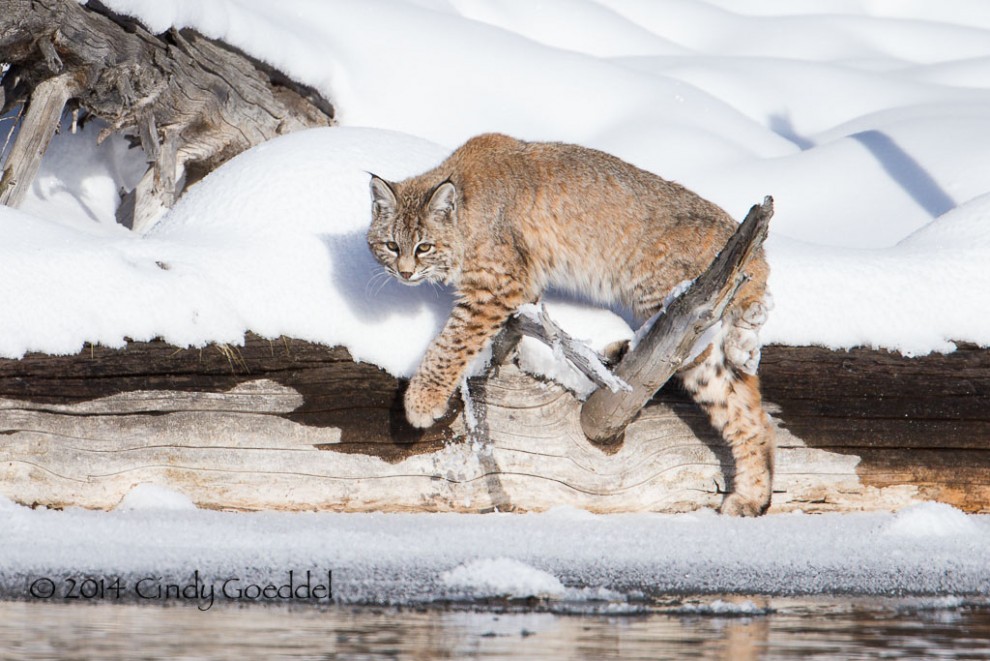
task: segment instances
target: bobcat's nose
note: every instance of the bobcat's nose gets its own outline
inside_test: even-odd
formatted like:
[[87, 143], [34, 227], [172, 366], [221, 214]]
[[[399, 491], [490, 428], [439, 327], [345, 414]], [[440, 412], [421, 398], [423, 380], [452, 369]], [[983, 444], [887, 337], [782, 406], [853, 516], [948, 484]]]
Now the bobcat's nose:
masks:
[[408, 280], [413, 276], [413, 272], [411, 271], [400, 271], [399, 274], [403, 279]]

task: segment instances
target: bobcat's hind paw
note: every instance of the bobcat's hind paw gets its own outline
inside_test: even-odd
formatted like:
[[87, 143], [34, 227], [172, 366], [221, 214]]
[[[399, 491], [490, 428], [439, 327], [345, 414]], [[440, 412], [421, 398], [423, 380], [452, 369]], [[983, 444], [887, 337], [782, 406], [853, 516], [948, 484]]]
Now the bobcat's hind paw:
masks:
[[443, 417], [447, 413], [449, 395], [439, 391], [430, 389], [424, 386], [414, 377], [404, 397], [404, 403], [407, 421], [415, 428], [427, 428], [433, 425], [435, 421]]
[[739, 317], [735, 318], [725, 337], [723, 348], [727, 360], [745, 373], [756, 375], [761, 357], [761, 344], [759, 336], [760, 329], [767, 320], [768, 311], [773, 307], [768, 295], [764, 301], [756, 301], [750, 304]]
[[737, 493], [732, 493], [725, 498], [719, 510], [721, 514], [725, 515], [745, 517], [754, 517], [763, 515], [771, 505], [769, 499], [764, 502], [753, 499], [749, 499]]

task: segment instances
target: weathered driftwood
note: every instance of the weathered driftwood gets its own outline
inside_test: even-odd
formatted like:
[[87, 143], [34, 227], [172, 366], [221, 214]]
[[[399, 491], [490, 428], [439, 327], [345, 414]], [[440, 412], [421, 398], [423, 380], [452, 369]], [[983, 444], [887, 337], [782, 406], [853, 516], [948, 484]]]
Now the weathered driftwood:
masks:
[[[179, 350], [160, 342], [133, 343], [121, 350], [94, 347], [71, 357], [31, 355], [21, 360], [0, 360], [0, 494], [27, 504], [111, 508], [138, 483], [159, 483], [187, 494], [199, 505], [212, 508], [365, 511], [439, 511], [540, 510], [565, 504], [599, 512], [678, 511], [717, 506], [732, 468], [730, 456], [701, 413], [673, 384], [664, 388], [627, 429], [622, 442], [604, 450], [586, 440], [579, 424], [580, 402], [556, 384], [540, 382], [504, 365], [492, 379], [470, 383], [487, 443], [468, 433], [459, 414], [448, 424], [421, 433], [406, 426], [401, 403], [403, 384], [375, 367], [350, 361], [346, 351], [290, 340], [269, 341], [249, 335], [244, 346]], [[772, 512], [889, 509], [924, 500], [940, 500], [973, 512], [990, 510], [990, 352], [967, 346], [952, 354], [910, 358], [879, 351], [834, 352], [816, 348], [765, 346], [761, 370], [765, 399], [780, 427], [778, 467]]]
[[490, 363], [493, 367], [503, 364], [508, 357], [512, 347], [516, 345], [523, 335], [535, 338], [548, 346], [598, 387], [607, 389], [613, 392], [629, 391], [630, 386], [614, 375], [606, 357], [599, 354], [586, 344], [573, 338], [561, 328], [548, 316], [544, 305], [523, 305], [518, 312], [509, 319], [499, 336], [495, 339], [492, 359]]
[[126, 195], [118, 213], [119, 221], [136, 229], [147, 228], [176, 199], [181, 190], [241, 151], [281, 134], [307, 127], [332, 125], [334, 108], [316, 93], [242, 53], [190, 30], [173, 30], [154, 36], [137, 22], [115, 14], [95, 0], [81, 6], [74, 0], [4, 0], [0, 16], [0, 62], [11, 66], [2, 77], [2, 107], [4, 113], [21, 103], [28, 106], [14, 145], [0, 175], [0, 203], [17, 206], [31, 184], [47, 146], [67, 105], [108, 123], [100, 139], [114, 132], [124, 133], [143, 148], [150, 166], [138, 186]]
[[600, 388], [590, 396], [581, 411], [581, 425], [587, 438], [597, 442], [609, 442], [617, 437], [642, 408], [682, 365], [703, 333], [721, 318], [726, 308], [745, 279], [744, 272], [749, 262], [764, 241], [773, 212], [772, 198], [766, 197], [762, 205], [755, 205], [712, 263], [666, 310], [648, 329], [637, 345], [626, 354], [615, 368], [615, 375], [631, 387], [622, 390]]
[[66, 103], [78, 90], [78, 81], [70, 74], [61, 74], [40, 82], [34, 89], [16, 141], [6, 162], [11, 164], [0, 173], [0, 204], [16, 207], [22, 202], [31, 182], [35, 177], [40, 167], [42, 157], [54, 135], [53, 127], [58, 125]]

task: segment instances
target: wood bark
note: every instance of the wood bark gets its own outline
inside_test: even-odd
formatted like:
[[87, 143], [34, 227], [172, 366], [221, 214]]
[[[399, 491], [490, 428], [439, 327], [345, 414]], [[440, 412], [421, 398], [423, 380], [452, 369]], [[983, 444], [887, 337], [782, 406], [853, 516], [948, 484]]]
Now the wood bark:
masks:
[[241, 151], [281, 134], [308, 127], [333, 125], [334, 107], [313, 90], [292, 81], [270, 67], [222, 43], [185, 29], [154, 36], [137, 22], [115, 14], [95, 0], [82, 6], [73, 0], [5, 0], [0, 17], [0, 62], [11, 66], [2, 77], [3, 113], [22, 103], [28, 107], [0, 179], [0, 202], [16, 207], [31, 184], [49, 140], [59, 126], [64, 107], [84, 110], [84, 119], [98, 118], [106, 123], [100, 139], [119, 131], [145, 150], [150, 167], [139, 185], [125, 196], [117, 219], [136, 230], [147, 229], [187, 186]]
[[[156, 482], [186, 494], [202, 507], [247, 510], [420, 511], [532, 511], [569, 505], [598, 512], [679, 511], [718, 506], [732, 470], [731, 456], [690, 399], [670, 384], [653, 398], [615, 446], [600, 447], [586, 440], [580, 426], [580, 402], [558, 385], [528, 377], [509, 363], [490, 379], [472, 381], [470, 388], [484, 433], [472, 434], [458, 413], [447, 424], [424, 432], [407, 427], [402, 408], [403, 382], [370, 365], [352, 362], [345, 351], [288, 339], [268, 340], [248, 335], [243, 346], [180, 350], [161, 342], [133, 343], [120, 351], [94, 346], [74, 356], [30, 355], [21, 360], [0, 360], [0, 494], [25, 504], [113, 508], [134, 485]], [[966, 345], [952, 354], [910, 358], [881, 351], [765, 346], [761, 372], [766, 403], [778, 428], [778, 467], [772, 512], [894, 509], [925, 500], [940, 500], [972, 512], [990, 512], [990, 352]]]
[[3, 169], [0, 179], [0, 204], [16, 207], [21, 203], [40, 167], [41, 160], [54, 134], [53, 127], [58, 125], [66, 103], [78, 90], [78, 82], [72, 74], [62, 74], [42, 81], [33, 90], [28, 108], [23, 120], [19, 135], [8, 158], [10, 166]]

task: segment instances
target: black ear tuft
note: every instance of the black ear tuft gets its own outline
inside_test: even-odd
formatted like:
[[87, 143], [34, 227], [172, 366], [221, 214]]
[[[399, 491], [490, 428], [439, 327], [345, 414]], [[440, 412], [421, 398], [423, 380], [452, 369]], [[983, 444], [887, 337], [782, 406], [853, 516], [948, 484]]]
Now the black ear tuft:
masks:
[[372, 173], [371, 172], [370, 189], [373, 206], [382, 211], [386, 210], [393, 211], [397, 208], [397, 201], [396, 196], [391, 184], [384, 179]]
[[437, 186], [430, 197], [429, 206], [430, 211], [437, 214], [451, 215], [456, 206], [457, 190], [453, 183], [448, 179]]

